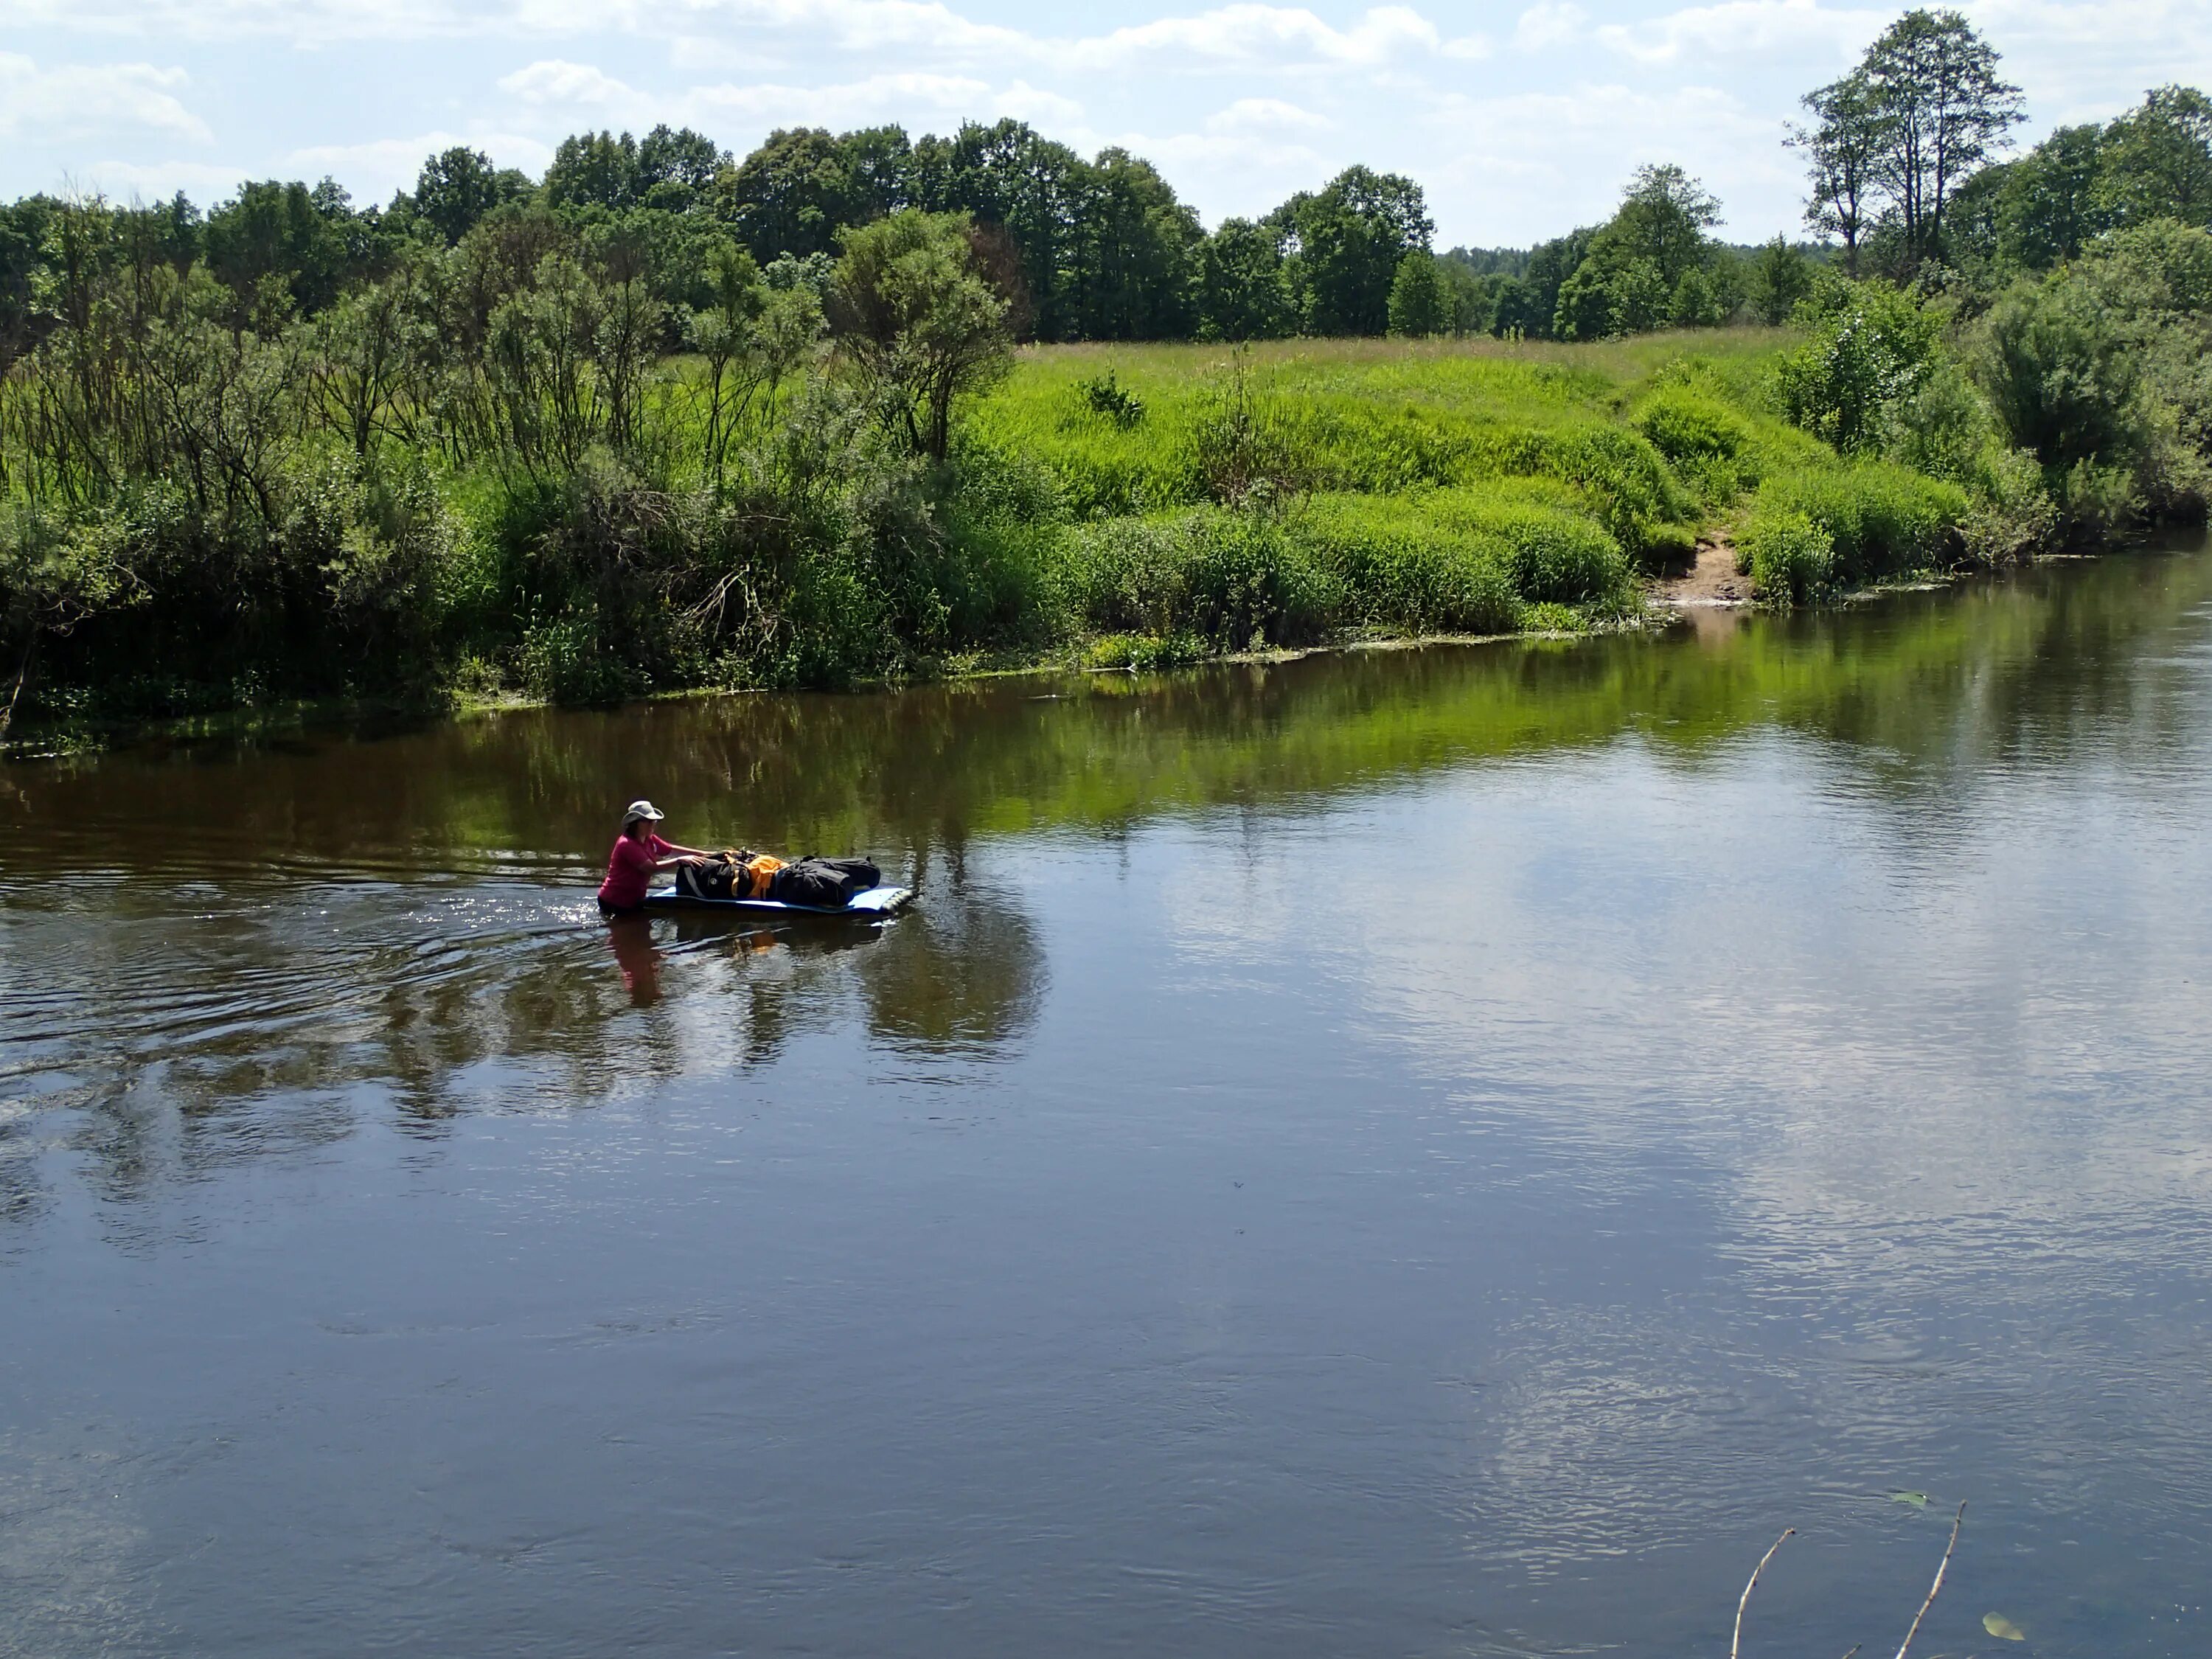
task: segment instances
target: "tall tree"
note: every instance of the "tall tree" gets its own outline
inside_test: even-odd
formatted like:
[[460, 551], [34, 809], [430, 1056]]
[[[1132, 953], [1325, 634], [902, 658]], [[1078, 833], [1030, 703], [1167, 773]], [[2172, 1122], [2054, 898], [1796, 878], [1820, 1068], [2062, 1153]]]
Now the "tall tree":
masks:
[[1073, 325], [1081, 337], [1094, 339], [1154, 339], [1187, 337], [1194, 330], [1192, 293], [1196, 251], [1204, 236], [1194, 210], [1178, 201], [1173, 190], [1150, 164], [1117, 148], [1103, 151], [1081, 176], [1085, 187], [1077, 208], [1071, 254]]
[[1854, 277], [1857, 274], [1860, 241], [1867, 228], [1875, 199], [1876, 171], [1885, 137], [1886, 121], [1865, 73], [1862, 70], [1806, 94], [1802, 101], [1814, 118], [1812, 126], [1792, 127], [1785, 143], [1807, 155], [1811, 189], [1804, 222], [1814, 230], [1838, 237], [1844, 245], [1846, 269]]
[[1378, 336], [1388, 329], [1389, 294], [1401, 260], [1413, 251], [1428, 251], [1434, 229], [1420, 186], [1407, 178], [1356, 166], [1346, 169], [1318, 193], [1301, 193], [1276, 210], [1271, 220], [1296, 246], [1297, 260], [1291, 277], [1304, 331], [1319, 336]]
[[2112, 227], [2113, 216], [2104, 186], [2108, 167], [2103, 132], [2093, 124], [2058, 129], [2032, 151], [2006, 168], [1996, 204], [1997, 256], [2006, 263], [2040, 270], [2075, 258], [2085, 243]]
[[220, 204], [210, 214], [204, 235], [208, 263], [216, 275], [238, 295], [241, 311], [265, 300], [264, 282], [280, 283], [293, 302], [305, 311], [318, 311], [336, 297], [345, 272], [347, 240], [304, 183], [269, 180], [243, 183], [236, 196]]
[[654, 127], [637, 149], [639, 198], [647, 205], [674, 210], [687, 210], [704, 197], [730, 159], [713, 141], [689, 128], [672, 129], [664, 124]]
[[799, 258], [833, 252], [841, 229], [869, 222], [902, 203], [906, 136], [895, 127], [836, 137], [824, 129], [778, 129], [734, 169], [722, 173], [716, 185], [718, 210], [757, 261], [764, 265], [786, 253]]
[[548, 202], [555, 207], [623, 209], [639, 203], [644, 192], [638, 145], [630, 133], [613, 134], [605, 131], [571, 136], [562, 142], [546, 173], [544, 186]]
[[1494, 327], [1497, 331], [1516, 330], [1530, 337], [1551, 337], [1563, 288], [1585, 259], [1598, 231], [1587, 226], [1533, 248], [1516, 288], [1501, 292]]
[[2106, 137], [2106, 198], [2112, 210], [2126, 223], [2166, 216], [2198, 227], [2212, 219], [2212, 100], [2196, 88], [2169, 84], [2149, 92], [2142, 106], [2114, 121]]
[[411, 203], [415, 215], [432, 226], [449, 246], [455, 244], [493, 208], [528, 191], [528, 181], [517, 171], [495, 169], [485, 153], [458, 145], [429, 157], [422, 166]]
[[1209, 339], [1232, 342], [1281, 337], [1295, 331], [1296, 322], [1291, 299], [1285, 283], [1280, 234], [1275, 229], [1241, 217], [1225, 219], [1203, 244], [1198, 259], [1198, 302], [1200, 331]]
[[1720, 222], [1720, 204], [1700, 183], [1677, 164], [1644, 165], [1633, 175], [1607, 234], [1630, 258], [1649, 259], [1656, 268], [1670, 292], [1689, 270], [1703, 262], [1707, 246], [1705, 231]]
[[1407, 254], [1399, 264], [1388, 301], [1389, 329], [1393, 335], [1418, 338], [1430, 338], [1450, 331], [1453, 321], [1452, 302], [1437, 259], [1427, 252], [1418, 251]]
[[1043, 340], [1076, 337], [1079, 279], [1075, 240], [1079, 205], [1090, 190], [1091, 167], [1066, 146], [1044, 138], [1026, 124], [1006, 118], [991, 125], [965, 123], [950, 140], [927, 137], [914, 147], [915, 189], [917, 204], [933, 212], [969, 212], [981, 228], [1000, 230], [1018, 255], [1033, 333]]
[[1915, 10], [1900, 17], [1869, 49], [1860, 70], [1871, 93], [1881, 123], [1876, 176], [1899, 221], [1905, 262], [1912, 269], [1942, 251], [1944, 210], [1960, 182], [2008, 143], [2008, 131], [2023, 118], [2021, 89], [1997, 77], [1997, 54], [1959, 12]]

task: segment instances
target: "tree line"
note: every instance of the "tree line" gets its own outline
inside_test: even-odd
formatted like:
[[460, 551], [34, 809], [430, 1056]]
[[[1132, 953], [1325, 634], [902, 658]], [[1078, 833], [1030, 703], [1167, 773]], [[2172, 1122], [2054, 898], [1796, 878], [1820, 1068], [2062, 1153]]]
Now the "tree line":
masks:
[[[544, 247], [565, 240], [631, 247], [663, 306], [701, 307], [719, 249], [741, 249], [759, 265], [832, 259], [843, 232], [904, 209], [971, 216], [1019, 338], [1048, 342], [1485, 333], [1561, 340], [1790, 315], [1825, 254], [1783, 240], [1748, 252], [1712, 240], [1720, 204], [1677, 166], [1643, 167], [1610, 219], [1528, 249], [1432, 251], [1433, 222], [1417, 182], [1357, 165], [1259, 218], [1229, 218], [1210, 232], [1152, 164], [1116, 147], [1089, 159], [1013, 119], [912, 138], [900, 127], [780, 130], [740, 160], [689, 128], [571, 136], [537, 181], [462, 146], [428, 158], [415, 185], [381, 206], [356, 207], [335, 181], [250, 181], [204, 215], [183, 194], [155, 206], [110, 209], [137, 259], [207, 268], [243, 316], [276, 303], [313, 317], [352, 289], [477, 238]], [[2212, 213], [2212, 102], [2193, 88], [2164, 86], [2114, 122], [2062, 129], [2017, 161], [1998, 160], [2023, 110], [1990, 44], [1957, 12], [1912, 10], [1887, 29], [1850, 73], [1806, 95], [1807, 120], [1789, 136], [1809, 172], [1808, 222], [1851, 273], [1990, 283], [2073, 258], [2095, 235], [2160, 216], [2201, 226]], [[21, 353], [59, 320], [40, 295], [52, 289], [59, 200], [33, 196], [0, 210], [0, 364]]]
[[[183, 194], [150, 207], [100, 205], [134, 259], [183, 271], [198, 264], [231, 294], [240, 319], [276, 306], [313, 318], [356, 286], [481, 245], [620, 244], [634, 249], [660, 303], [696, 308], [707, 302], [707, 271], [730, 249], [760, 264], [819, 265], [834, 258], [845, 233], [903, 210], [969, 215], [1019, 338], [1041, 341], [1217, 338], [1383, 332], [1399, 262], [1428, 246], [1433, 229], [1419, 185], [1401, 176], [1352, 167], [1321, 190], [1297, 195], [1260, 224], [1232, 220], [1211, 236], [1151, 163], [1115, 148], [1089, 159], [1014, 120], [912, 140], [895, 125], [837, 134], [817, 129], [781, 130], [739, 161], [698, 132], [659, 126], [643, 138], [599, 131], [563, 140], [542, 179], [534, 180], [463, 146], [428, 158], [415, 185], [381, 206], [357, 207], [336, 181], [249, 181], [204, 215]], [[51, 302], [70, 204], [34, 196], [0, 209], [0, 363], [63, 323]]]

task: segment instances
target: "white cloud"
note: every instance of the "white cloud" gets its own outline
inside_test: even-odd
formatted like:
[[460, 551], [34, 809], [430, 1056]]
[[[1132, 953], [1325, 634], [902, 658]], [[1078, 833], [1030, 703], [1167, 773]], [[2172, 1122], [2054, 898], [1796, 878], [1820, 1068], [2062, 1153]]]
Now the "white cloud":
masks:
[[1026, 122], [1056, 137], [1064, 134], [1084, 120], [1084, 105], [1071, 98], [1018, 81], [1011, 86], [992, 95], [991, 103], [996, 113]]
[[1409, 7], [1387, 6], [1370, 9], [1350, 29], [1338, 30], [1308, 9], [1241, 3], [1191, 16], [1168, 18], [1069, 43], [1068, 52], [1080, 63], [1104, 66], [1149, 57], [1198, 61], [1209, 67], [1299, 58], [1328, 64], [1379, 66], [1405, 53], [1438, 51], [1443, 43], [1437, 27]]
[[1299, 130], [1324, 130], [1336, 125], [1326, 117], [1278, 98], [1241, 98], [1206, 118], [1205, 128], [1210, 133], [1263, 134]]
[[[474, 22], [465, 8], [448, 0], [0, 0], [0, 26], [25, 30], [34, 28], [195, 40], [273, 37], [307, 46], [368, 38], [415, 39], [478, 32], [491, 22], [491, 15]], [[498, 7], [491, 14], [506, 21], [514, 15], [507, 7]]]
[[1571, 44], [1583, 36], [1588, 22], [1587, 13], [1570, 0], [1542, 0], [1520, 15], [1516, 26], [1514, 44], [1525, 52], [1537, 52], [1558, 46]]
[[140, 63], [63, 65], [42, 70], [33, 59], [17, 53], [0, 52], [0, 137], [35, 134], [46, 140], [131, 129], [204, 143], [212, 137], [207, 125], [180, 101], [176, 94], [188, 81], [185, 70]]
[[640, 94], [593, 66], [556, 59], [538, 61], [499, 80], [500, 88], [531, 105], [604, 106], [637, 100]]
[[1593, 33], [1599, 43], [1647, 64], [1671, 64], [1687, 56], [1700, 65], [1717, 58], [1814, 57], [1826, 59], [1860, 51], [1886, 27], [1893, 15], [1886, 11], [1828, 9], [1811, 0], [1723, 0], [1723, 3], [1691, 8], [1647, 21], [1601, 27]]
[[934, 0], [698, 0], [697, 15], [726, 12], [734, 19], [791, 33], [817, 36], [844, 51], [927, 52], [950, 58], [1035, 53], [1036, 37], [1013, 28], [976, 23]]
[[95, 161], [56, 182], [118, 202], [164, 200], [179, 191], [202, 204], [210, 204], [229, 196], [248, 178], [268, 176], [269, 168], [228, 163], [213, 163], [167, 158], [149, 162], [110, 159]]

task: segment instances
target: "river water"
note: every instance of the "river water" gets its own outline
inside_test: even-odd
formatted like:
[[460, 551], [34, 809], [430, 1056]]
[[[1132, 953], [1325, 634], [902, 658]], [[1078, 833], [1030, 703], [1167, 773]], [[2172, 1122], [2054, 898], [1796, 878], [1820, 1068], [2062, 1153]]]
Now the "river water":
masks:
[[[1656, 638], [1358, 653], [1152, 678], [1018, 679], [879, 696], [732, 699], [153, 748], [0, 769], [0, 1653], [20, 1655], [1261, 1655], [1723, 1654], [1747, 1571], [1786, 1525], [1743, 1632], [1751, 1656], [1894, 1650], [1966, 1502], [1958, 1555], [1915, 1652], [2180, 1656], [2212, 1651], [2212, 555], [2117, 556], [1796, 620], [1713, 613]], [[606, 926], [591, 896], [623, 801], [659, 799], [678, 842], [874, 854], [921, 896], [890, 927]]]

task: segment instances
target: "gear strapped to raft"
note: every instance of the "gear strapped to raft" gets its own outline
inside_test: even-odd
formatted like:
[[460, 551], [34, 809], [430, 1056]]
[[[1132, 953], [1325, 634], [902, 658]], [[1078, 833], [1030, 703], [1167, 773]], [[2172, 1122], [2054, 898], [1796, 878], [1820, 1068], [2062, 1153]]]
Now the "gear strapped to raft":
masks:
[[677, 891], [685, 896], [703, 900], [765, 900], [819, 909], [834, 909], [848, 904], [854, 895], [879, 886], [881, 872], [872, 861], [860, 858], [825, 859], [811, 854], [791, 862], [741, 849], [732, 849], [704, 862], [680, 866], [677, 872]]

